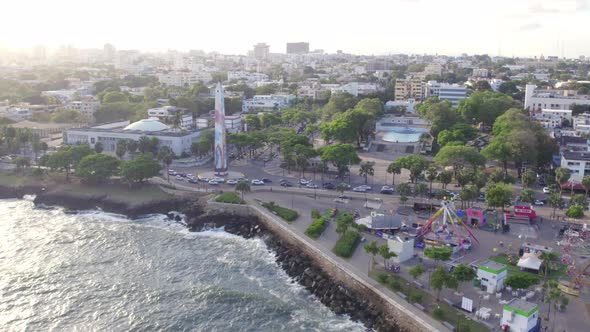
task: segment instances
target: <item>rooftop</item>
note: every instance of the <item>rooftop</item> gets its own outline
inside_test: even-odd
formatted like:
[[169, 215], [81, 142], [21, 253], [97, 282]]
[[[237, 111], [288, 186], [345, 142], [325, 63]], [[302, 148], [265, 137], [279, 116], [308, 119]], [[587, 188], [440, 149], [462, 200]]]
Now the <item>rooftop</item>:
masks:
[[514, 299], [505, 305], [504, 305], [503, 309], [509, 311], [515, 312], [519, 314], [527, 317], [534, 313], [534, 312], [538, 310], [538, 306], [537, 304], [526, 301], [519, 298], [514, 298]]
[[562, 151], [562, 156], [567, 160], [575, 160], [586, 161], [590, 161], [590, 152], [578, 152], [568, 151], [564, 151], [563, 153]]
[[501, 263], [496, 262], [491, 260], [487, 260], [485, 261], [479, 265], [479, 268], [485, 271], [497, 274], [507, 269], [506, 265]]
[[151, 132], [155, 132], [167, 130], [169, 129], [169, 127], [156, 119], [149, 118], [151, 119], [143, 119], [139, 121], [132, 123], [124, 128], [125, 131], [134, 130], [138, 131]]

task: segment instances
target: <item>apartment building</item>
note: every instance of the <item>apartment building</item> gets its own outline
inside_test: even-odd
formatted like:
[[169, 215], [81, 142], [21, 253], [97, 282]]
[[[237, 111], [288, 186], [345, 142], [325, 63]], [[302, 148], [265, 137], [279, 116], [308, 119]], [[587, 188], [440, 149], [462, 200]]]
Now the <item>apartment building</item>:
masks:
[[524, 108], [532, 111], [535, 110], [547, 109], [558, 110], [567, 110], [571, 109], [573, 105], [590, 105], [590, 95], [580, 95], [574, 90], [564, 90], [554, 89], [548, 90], [540, 89], [536, 89], [536, 85], [532, 84], [527, 84], [525, 88], [525, 93]]
[[243, 101], [242, 108], [242, 113], [247, 113], [255, 111], [268, 111], [279, 110], [282, 108], [290, 106], [296, 97], [292, 95], [255, 95], [252, 99], [248, 99]]
[[81, 100], [77, 101], [71, 101], [67, 107], [71, 109], [79, 111], [86, 119], [91, 119], [96, 111], [100, 108], [100, 101], [95, 98], [91, 96], [86, 96], [81, 98]]
[[159, 74], [158, 79], [160, 83], [165, 85], [172, 86], [185, 87], [189, 87], [196, 84], [200, 82], [206, 83], [211, 81], [212, 77], [210, 73], [204, 72], [171, 72], [164, 74]]
[[417, 78], [408, 78], [404, 79], [396, 79], [395, 91], [394, 100], [415, 100], [420, 101], [424, 99], [425, 93], [425, 84], [421, 79]]
[[571, 125], [572, 121], [572, 110], [560, 110], [544, 109], [539, 112], [532, 113], [532, 117], [535, 121], [539, 123], [545, 128], [549, 129], [560, 128], [564, 120], [567, 120]]
[[573, 127], [576, 133], [581, 134], [590, 134], [590, 114], [581, 114], [573, 118]]
[[489, 72], [488, 69], [482, 68], [474, 68], [472, 73], [472, 77], [480, 78], [484, 78], [488, 77]]
[[228, 81], [245, 81], [252, 82], [265, 81], [269, 80], [269, 79], [268, 75], [261, 73], [256, 73], [244, 71], [228, 71], [227, 75], [228, 77]]
[[375, 83], [355, 82], [351, 82], [332, 89], [332, 93], [341, 93], [343, 92], [348, 93], [354, 96], [365, 95], [375, 93], [379, 91], [379, 86]]
[[176, 120], [175, 119], [180, 113], [180, 119], [179, 127], [180, 129], [189, 130], [195, 128], [195, 124], [193, 120], [192, 114], [183, 114], [188, 110], [185, 108], [181, 108], [173, 106], [164, 106], [162, 107], [147, 109], [148, 117], [153, 119], [157, 119], [165, 123], [173, 124]]
[[574, 183], [581, 183], [583, 177], [590, 174], [590, 151], [563, 151], [561, 154], [561, 161], [560, 166], [569, 169], [571, 173], [570, 181]]
[[289, 54], [304, 54], [309, 53], [309, 43], [305, 42], [297, 42], [295, 43], [287, 43], [286, 48], [286, 53]]
[[441, 100], [446, 100], [450, 101], [453, 105], [457, 105], [459, 101], [467, 98], [467, 89], [463, 86], [455, 84], [440, 83], [436, 81], [428, 81], [426, 85], [426, 98], [433, 97], [437, 97]]

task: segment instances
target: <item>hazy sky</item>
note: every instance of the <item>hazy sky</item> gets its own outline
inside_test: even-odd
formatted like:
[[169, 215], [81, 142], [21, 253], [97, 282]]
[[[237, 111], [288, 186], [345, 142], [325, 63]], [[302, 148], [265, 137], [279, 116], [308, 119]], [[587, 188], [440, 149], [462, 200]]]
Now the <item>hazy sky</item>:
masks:
[[92, 0], [3, 0], [0, 24], [0, 47], [25, 48], [40, 44], [52, 47], [68, 44], [83, 48], [97, 48], [108, 42], [114, 44], [117, 49], [164, 50], [168, 49], [217, 51], [228, 54], [245, 54], [256, 42], [265, 42], [271, 46], [270, 51], [284, 53], [286, 42], [308, 41], [311, 48], [334, 52], [339, 49], [349, 53], [364, 54], [404, 53], [477, 54], [527, 55], [590, 56], [590, 0], [362, 0], [302, 0], [292, 1], [270, 0]]

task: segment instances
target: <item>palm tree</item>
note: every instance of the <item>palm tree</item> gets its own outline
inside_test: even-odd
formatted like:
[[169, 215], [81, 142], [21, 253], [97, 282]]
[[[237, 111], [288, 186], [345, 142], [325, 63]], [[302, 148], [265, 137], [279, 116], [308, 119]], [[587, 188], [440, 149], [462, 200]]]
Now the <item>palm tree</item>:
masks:
[[[568, 168], [560, 167], [555, 170], [555, 177], [560, 189], [560, 198], [562, 195], [563, 184], [567, 182], [570, 178], [571, 176], [571, 172]], [[573, 189], [573, 183], [572, 185], [572, 191]]]
[[558, 257], [556, 253], [552, 252], [543, 252], [539, 257], [542, 261], [543, 262], [544, 276], [544, 280], [546, 280], [548, 274], [550, 269], [553, 269], [554, 265], [556, 265], [552, 262]]
[[361, 163], [359, 170], [359, 176], [365, 177], [364, 178], [365, 180], [365, 184], [367, 184], [369, 175], [372, 176], [374, 175], [374, 162], [368, 161], [369, 162]]
[[123, 139], [122, 140], [118, 140], [116, 146], [116, 154], [120, 160], [121, 159], [125, 156], [125, 155], [127, 151], [127, 141]]
[[171, 148], [167, 146], [164, 146], [160, 148], [158, 152], [157, 159], [163, 162], [166, 166], [166, 171], [168, 182], [170, 182], [169, 174], [168, 170], [170, 166], [173, 161], [174, 155], [174, 153]]
[[379, 248], [376, 241], [371, 241], [373, 242], [364, 245], [364, 248], [367, 253], [371, 255], [371, 259], [370, 263], [372, 263], [373, 264], [369, 265], [369, 272], [370, 270], [370, 266], [375, 263], [374, 262], [375, 257], [379, 252]]
[[382, 244], [384, 245], [379, 246], [378, 251], [379, 255], [383, 257], [384, 259], [384, 267], [387, 268], [387, 260], [394, 257], [397, 257], [397, 254], [393, 252], [390, 251], [388, 245], [386, 244]]
[[246, 192], [250, 192], [251, 190], [249, 183], [244, 181], [240, 181], [236, 186], [235, 190], [240, 192], [242, 200], [244, 199], [244, 193]]
[[433, 181], [437, 179], [438, 175], [438, 173], [436, 167], [432, 166], [425, 171], [426, 178], [429, 182], [429, 192], [432, 193], [432, 189]]
[[388, 173], [392, 174], [392, 185], [395, 185], [395, 174], [401, 174], [401, 170], [402, 168], [400, 164], [396, 162], [393, 162], [388, 165], [387, 172]]

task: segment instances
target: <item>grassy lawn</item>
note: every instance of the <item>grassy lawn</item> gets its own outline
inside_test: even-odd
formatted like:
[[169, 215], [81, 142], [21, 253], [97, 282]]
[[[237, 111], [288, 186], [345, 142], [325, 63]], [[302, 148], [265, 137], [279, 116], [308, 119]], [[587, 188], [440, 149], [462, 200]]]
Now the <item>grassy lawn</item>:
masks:
[[392, 291], [402, 293], [407, 297], [407, 301], [411, 303], [419, 303], [425, 308], [425, 312], [434, 318], [440, 321], [445, 321], [457, 327], [459, 321], [461, 325], [461, 331], [480, 332], [489, 332], [488, 328], [480, 323], [469, 318], [462, 312], [449, 305], [443, 301], [437, 302], [435, 297], [399, 276], [382, 269], [375, 269], [369, 273], [369, 276], [388, 288]]
[[277, 215], [289, 223], [297, 219], [299, 215], [297, 211], [286, 208], [278, 205], [273, 202], [265, 202], [267, 203], [262, 203], [263, 206], [274, 214]]
[[336, 243], [332, 251], [337, 255], [341, 257], [347, 258], [351, 257], [360, 242], [361, 236], [357, 231], [351, 230], [347, 230], [339, 239]]
[[[508, 270], [508, 274], [519, 273], [528, 273], [539, 276], [542, 280], [544, 275], [541, 273], [538, 274], [525, 271], [523, 271], [518, 267], [514, 265], [509, 264], [509, 257], [505, 254], [498, 255], [489, 257], [490, 260], [507, 265]], [[552, 279], [557, 281], [560, 279], [568, 277], [566, 272], [567, 266], [563, 264], [556, 262], [557, 270], [551, 270], [547, 277], [548, 279]], [[518, 260], [518, 254], [513, 254], [514, 258]]]
[[243, 204], [245, 203], [241, 200], [240, 196], [233, 192], [224, 192], [216, 197], [214, 201], [222, 203], [239, 204]]

